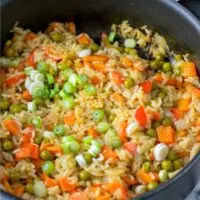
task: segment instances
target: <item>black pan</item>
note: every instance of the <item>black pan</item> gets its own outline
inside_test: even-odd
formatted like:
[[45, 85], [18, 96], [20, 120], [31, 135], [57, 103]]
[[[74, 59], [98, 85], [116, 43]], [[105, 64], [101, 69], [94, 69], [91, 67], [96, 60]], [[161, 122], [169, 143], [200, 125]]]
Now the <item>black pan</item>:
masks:
[[[101, 32], [106, 30], [109, 31], [109, 28], [112, 23], [119, 23], [123, 20], [128, 19], [133, 26], [140, 26], [146, 24], [150, 28], [164, 35], [168, 40], [172, 48], [178, 51], [191, 53], [197, 66], [200, 66], [200, 22], [185, 8], [173, 0], [91, 0], [9, 0], [2, 0], [1, 11], [2, 22], [1, 27], [1, 41], [4, 41], [9, 38], [9, 31], [17, 20], [20, 26], [37, 31], [45, 28], [50, 21], [61, 21], [74, 20], [78, 28], [78, 32], [84, 31], [89, 33], [94, 38], [98, 39]], [[200, 155], [197, 155], [178, 175], [166, 183], [161, 185], [158, 189], [147, 193], [138, 199], [163, 200], [184, 200], [200, 179]], [[2, 199], [15, 199], [15, 198], [1, 191]], [[197, 193], [196, 199], [190, 199], [193, 200], [200, 200], [200, 190], [199, 192], [199, 197]]]

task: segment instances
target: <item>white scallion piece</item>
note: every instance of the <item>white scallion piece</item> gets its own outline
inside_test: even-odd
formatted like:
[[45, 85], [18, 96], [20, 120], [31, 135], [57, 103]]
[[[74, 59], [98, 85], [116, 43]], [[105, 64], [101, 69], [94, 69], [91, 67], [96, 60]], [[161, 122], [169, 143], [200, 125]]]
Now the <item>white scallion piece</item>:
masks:
[[87, 166], [87, 163], [83, 156], [80, 154], [75, 157], [75, 158], [80, 167], [83, 168]]
[[85, 57], [91, 55], [91, 49], [84, 49], [82, 50], [78, 53], [79, 58], [80, 57]]
[[165, 144], [163, 143], [159, 143], [161, 144], [157, 144], [154, 149], [154, 156], [156, 161], [160, 161], [165, 160], [165, 159], [167, 156], [169, 151], [169, 147]]

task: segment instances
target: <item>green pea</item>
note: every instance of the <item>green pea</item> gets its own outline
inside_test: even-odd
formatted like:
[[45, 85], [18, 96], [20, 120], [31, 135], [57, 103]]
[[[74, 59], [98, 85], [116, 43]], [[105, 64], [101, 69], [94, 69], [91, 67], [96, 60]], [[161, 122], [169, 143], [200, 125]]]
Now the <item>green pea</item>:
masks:
[[85, 87], [85, 89], [84, 89], [86, 94], [89, 96], [95, 96], [97, 92], [97, 89], [95, 88], [96, 87], [91, 84], [87, 84]]
[[84, 74], [79, 74], [81, 75], [78, 75], [77, 79], [77, 83], [81, 86], [82, 86], [88, 83], [88, 76]]
[[124, 84], [127, 89], [128, 89], [132, 88], [134, 84], [134, 80], [130, 77], [129, 77], [125, 79]]
[[9, 174], [9, 178], [11, 182], [16, 182], [20, 180], [21, 178], [21, 177], [20, 173], [19, 173], [15, 171], [16, 172], [12, 172]]
[[60, 42], [64, 41], [62, 40], [64, 39], [62, 34], [58, 32], [55, 32], [50, 34], [50, 38], [54, 41], [59, 43]]
[[146, 132], [147, 135], [151, 137], [155, 137], [156, 135], [156, 130], [152, 128], [150, 130], [149, 128]]
[[41, 73], [46, 73], [47, 71], [47, 64], [44, 62], [41, 61], [37, 63], [37, 70]]
[[19, 105], [21, 104], [12, 104], [10, 107], [10, 113], [14, 114], [17, 113], [21, 112], [22, 110], [21, 106]]
[[176, 61], [180, 61], [183, 60], [183, 56], [181, 54], [177, 54], [176, 56], [175, 54], [175, 59]]
[[165, 170], [161, 170], [158, 175], [159, 176], [159, 180], [162, 182], [163, 182], [167, 181], [169, 177], [168, 176], [168, 172]]
[[180, 76], [181, 75], [181, 71], [180, 66], [175, 66], [174, 69], [174, 73], [176, 76]]
[[105, 115], [104, 111], [100, 109], [96, 109], [98, 110], [93, 111], [92, 116], [95, 121], [99, 121], [103, 119]]
[[158, 182], [154, 181], [150, 183], [147, 185], [148, 190], [150, 191], [155, 189], [159, 186]]
[[49, 85], [54, 83], [54, 77], [50, 74], [46, 74], [47, 81]]
[[142, 167], [145, 172], [150, 172], [151, 170], [151, 163], [148, 161], [147, 161], [143, 163]]
[[164, 72], [168, 72], [172, 70], [172, 67], [170, 63], [168, 62], [167, 62], [163, 64], [163, 68], [162, 66]]
[[63, 72], [62, 70], [62, 74], [67, 80], [70, 76], [70, 75], [74, 73], [73, 69], [69, 68], [65, 69]]
[[110, 126], [107, 122], [100, 122], [97, 126], [97, 131], [101, 133], [105, 133], [107, 131], [109, 131], [107, 130], [111, 127]]
[[63, 91], [68, 94], [74, 94], [72, 93], [76, 92], [76, 87], [70, 83], [68, 82], [67, 82], [64, 84]]
[[41, 135], [37, 135], [34, 140], [35, 143], [39, 145], [41, 144], [43, 137]]
[[42, 152], [41, 150], [40, 157], [41, 159], [46, 160], [52, 160], [53, 159], [53, 155], [48, 151], [47, 150], [43, 150]]
[[10, 101], [9, 103], [8, 99], [1, 99], [0, 102], [0, 109], [1, 111], [5, 111], [9, 109], [10, 105]]
[[92, 160], [93, 156], [89, 153], [84, 153], [83, 156], [87, 163], [90, 164], [92, 163]]
[[173, 169], [173, 165], [172, 161], [168, 160], [165, 160], [161, 162], [161, 165], [162, 169], [169, 171]]
[[98, 47], [100, 46], [94, 43], [93, 43], [90, 45], [90, 50], [91, 48], [92, 52], [94, 52], [98, 51], [100, 47]]
[[173, 151], [171, 150], [168, 154], [168, 159], [172, 161], [176, 160], [178, 158], [177, 154]]
[[162, 122], [162, 123], [164, 126], [168, 126], [171, 125], [172, 122], [170, 117], [165, 117]]
[[182, 167], [182, 163], [181, 160], [175, 160], [174, 162], [173, 160], [173, 165], [175, 170], [177, 170], [181, 168]]
[[152, 61], [151, 60], [150, 66], [152, 70], [156, 70], [160, 68], [160, 61], [156, 60]]
[[7, 140], [3, 142], [3, 149], [6, 151], [12, 151], [14, 149], [14, 145], [12, 141], [11, 140]]
[[42, 171], [48, 175], [52, 174], [55, 170], [55, 167], [54, 162], [50, 161], [46, 161], [42, 166]]
[[90, 173], [88, 173], [88, 172], [84, 170], [79, 173], [79, 178], [84, 181], [91, 179], [90, 178]]
[[56, 136], [61, 136], [65, 134], [66, 128], [65, 129], [64, 125], [58, 125], [54, 128], [53, 132], [54, 132]]
[[120, 148], [121, 146], [121, 141], [119, 137], [117, 136], [112, 136], [110, 139], [109, 137], [110, 141], [108, 142], [110, 147], [113, 148]]
[[64, 98], [63, 103], [63, 107], [68, 110], [74, 108], [75, 104], [73, 97], [67, 97], [69, 98]]
[[28, 183], [30, 184], [27, 184], [25, 189], [29, 194], [33, 194], [34, 192], [33, 188], [33, 184], [32, 183]]

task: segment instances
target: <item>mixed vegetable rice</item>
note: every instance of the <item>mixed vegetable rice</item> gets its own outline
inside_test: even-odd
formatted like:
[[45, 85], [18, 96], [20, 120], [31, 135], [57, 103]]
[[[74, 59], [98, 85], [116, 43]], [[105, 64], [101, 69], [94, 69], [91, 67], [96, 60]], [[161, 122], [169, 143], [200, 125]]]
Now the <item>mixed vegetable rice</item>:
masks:
[[0, 138], [1, 142], [0, 179], [2, 189], [23, 199], [74, 200], [104, 200], [117, 199], [121, 200], [130, 199], [156, 188], [177, 174], [200, 150], [200, 83], [195, 64], [189, 60], [187, 55], [176, 54], [169, 47], [165, 39], [157, 33], [154, 33], [145, 26], [140, 28], [132, 28], [125, 20], [121, 25], [112, 25], [110, 33], [101, 33], [101, 43], [97, 44], [88, 33], [76, 34], [75, 24], [71, 22], [67, 23], [52, 22], [44, 32], [35, 33], [18, 27], [13, 28], [13, 37], [6, 42], [3, 52], [4, 56], [0, 58], [1, 68], [1, 86], [2, 90], [0, 104], [1, 113], [0, 118]]

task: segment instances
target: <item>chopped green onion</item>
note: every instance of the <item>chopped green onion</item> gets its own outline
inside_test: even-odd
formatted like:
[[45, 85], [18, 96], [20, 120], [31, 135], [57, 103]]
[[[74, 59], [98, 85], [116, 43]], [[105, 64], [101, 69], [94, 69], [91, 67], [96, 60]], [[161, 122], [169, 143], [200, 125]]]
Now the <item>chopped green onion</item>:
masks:
[[59, 96], [63, 98], [64, 99], [72, 97], [71, 95], [67, 94], [62, 90], [59, 92]]
[[44, 82], [44, 75], [40, 73], [37, 73], [34, 78], [34, 81], [39, 81]]
[[49, 98], [52, 99], [55, 95], [56, 94], [55, 90], [51, 89], [50, 91]]
[[78, 78], [77, 74], [74, 73], [70, 75], [68, 81], [70, 83], [74, 86], [78, 85], [77, 84], [77, 78]]
[[47, 99], [49, 96], [49, 91], [46, 87], [44, 90], [44, 94], [43, 99]]
[[107, 131], [109, 131], [107, 130], [111, 127], [110, 126], [107, 122], [100, 122], [97, 126], [97, 128], [96, 128], [98, 132], [103, 133], [105, 133]]
[[99, 121], [103, 119], [105, 115], [104, 111], [100, 109], [96, 109], [98, 110], [93, 111], [92, 116], [95, 121]]
[[93, 137], [89, 136], [85, 136], [83, 139], [83, 143], [87, 144], [91, 144], [92, 140], [93, 142]]
[[67, 82], [64, 84], [63, 91], [67, 94], [74, 94], [72, 93], [76, 92], [76, 88], [73, 84], [72, 86], [72, 83]]
[[37, 66], [37, 70], [42, 73], [46, 73], [47, 71], [47, 64], [46, 63], [41, 61], [42, 62], [38, 62]]
[[30, 75], [33, 70], [34, 70], [33, 67], [26, 67], [24, 70], [24, 71], [26, 75]]
[[42, 88], [35, 88], [35, 90], [34, 90], [32, 95], [35, 97], [39, 97], [40, 98], [44, 97], [45, 93], [45, 90]]
[[124, 41], [124, 46], [127, 48], [135, 48], [136, 44], [136, 43], [135, 39], [131, 38], [129, 38]]
[[36, 118], [32, 120], [32, 124], [37, 128], [41, 128], [42, 124], [42, 121], [40, 117], [39, 116], [37, 117]]
[[77, 139], [73, 136], [66, 136], [62, 137], [62, 143], [67, 143], [73, 141], [75, 141]]
[[85, 93], [89, 96], [95, 96], [97, 92], [96, 88], [94, 88], [96, 87], [91, 84], [87, 84], [85, 87]]
[[64, 154], [66, 154], [70, 153], [69, 144], [67, 143], [62, 143], [61, 146], [61, 148]]
[[92, 140], [91, 144], [99, 147], [100, 148], [102, 148], [103, 144], [99, 141], [95, 140]]
[[60, 84], [56, 83], [54, 85], [54, 90], [56, 93], [59, 92], [59, 85]]
[[42, 166], [42, 171], [48, 175], [52, 174], [55, 170], [55, 166], [53, 162], [51, 161], [46, 161]]
[[30, 87], [33, 82], [32, 81], [28, 76], [25, 81], [25, 85], [24, 85], [27, 90], [30, 90]]
[[28, 102], [27, 105], [27, 110], [31, 112], [33, 112], [37, 110], [37, 107], [35, 102], [33, 100], [32, 102]]
[[36, 81], [32, 83], [31, 83], [29, 87], [29, 91], [31, 95], [32, 94], [33, 96], [33, 94], [36, 88], [37, 89], [44, 89], [44, 83], [40, 81]]
[[75, 104], [73, 97], [69, 97], [64, 99], [63, 100], [63, 107], [68, 110], [74, 108]]
[[80, 149], [80, 144], [76, 141], [72, 141], [68, 143], [69, 145], [70, 152], [77, 153]]
[[110, 32], [109, 37], [108, 38], [110, 43], [113, 43], [116, 37], [116, 32]]
[[46, 77], [49, 85], [54, 83], [54, 77], [50, 74], [46, 74]]
[[88, 82], [88, 76], [84, 74], [79, 74], [81, 75], [78, 75], [77, 79], [77, 83], [82, 86], [83, 85], [87, 84]]
[[87, 163], [84, 157], [82, 157], [84, 156], [80, 154], [75, 157], [75, 158], [80, 167], [83, 168], [87, 166]]
[[110, 138], [110, 142], [109, 146], [113, 148], [117, 148], [121, 147], [121, 141], [119, 137], [118, 136], [114, 136]]
[[100, 146], [95, 145], [91, 145], [90, 149], [88, 150], [88, 154], [89, 152], [92, 156], [96, 157], [101, 151], [102, 150], [98, 147]]
[[65, 134], [66, 128], [65, 129], [64, 125], [60, 125], [62, 124], [58, 125], [55, 127], [53, 131], [56, 136], [61, 136]]
[[73, 69], [69, 68], [65, 69], [62, 73], [62, 74], [67, 80], [70, 76], [70, 75], [74, 73]]

